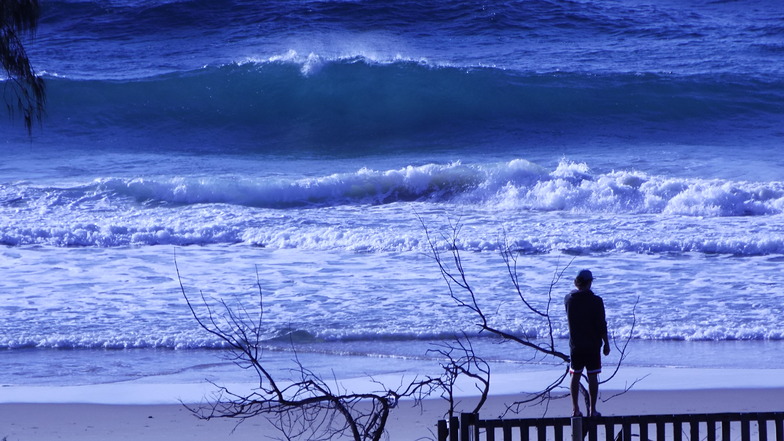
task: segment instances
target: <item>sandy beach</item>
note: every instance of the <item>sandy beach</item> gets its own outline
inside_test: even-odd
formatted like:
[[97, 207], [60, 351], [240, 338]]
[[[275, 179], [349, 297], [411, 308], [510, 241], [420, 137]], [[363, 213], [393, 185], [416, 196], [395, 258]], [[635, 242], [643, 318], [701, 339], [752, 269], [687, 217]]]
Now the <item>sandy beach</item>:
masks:
[[[76, 441], [189, 440], [198, 441], [217, 440], [240, 441], [276, 438], [280, 435], [262, 418], [248, 420], [239, 425], [233, 420], [198, 421], [184, 406], [175, 404], [157, 405], [48, 404], [0, 404], [0, 436], [6, 436], [8, 441], [53, 440]], [[765, 389], [720, 389], [665, 391], [633, 391], [614, 398], [602, 405], [602, 411], [607, 415], [684, 413], [692, 412], [703, 413], [726, 412], [784, 411], [784, 388]], [[438, 400], [426, 400], [421, 409], [405, 402], [391, 414], [388, 431], [391, 440], [410, 441], [435, 438], [435, 426], [445, 410], [445, 402]], [[493, 396], [481, 413], [488, 418], [503, 411], [506, 404], [515, 400], [516, 396]], [[568, 415], [569, 402], [565, 399], [551, 401], [547, 414], [553, 416]], [[537, 417], [545, 410], [541, 407], [532, 407], [525, 410], [521, 416]]]
[[[204, 391], [193, 385], [170, 386], [131, 384], [66, 388], [29, 388], [8, 386], [0, 389], [0, 436], [10, 441], [52, 440], [77, 441], [175, 440], [212, 441], [218, 440], [239, 441], [279, 438], [279, 433], [263, 418], [250, 419], [238, 425], [234, 420], [199, 420], [174, 398], [177, 394], [185, 401], [198, 401], [198, 395]], [[605, 416], [614, 415], [784, 411], [784, 386], [780, 370], [696, 370], [658, 369], [631, 391], [619, 395], [618, 382], [609, 384], [602, 393], [600, 408]], [[435, 438], [435, 425], [448, 408], [442, 399], [428, 399], [418, 408], [410, 401], [405, 401], [392, 412], [388, 426], [389, 440], [410, 441]], [[485, 418], [493, 418], [502, 414], [508, 405], [523, 396], [510, 393], [515, 387], [515, 374], [498, 375], [494, 390], [480, 415]], [[532, 406], [511, 417], [567, 416], [571, 410], [568, 398], [550, 400], [547, 406]], [[463, 408], [468, 408], [476, 397], [467, 392], [461, 399]], [[157, 392], [166, 399], [156, 398], [153, 391]], [[143, 404], [144, 399], [158, 404]], [[631, 368], [627, 375], [637, 375]], [[693, 388], [683, 388], [689, 382]], [[124, 401], [134, 404], [118, 404]]]

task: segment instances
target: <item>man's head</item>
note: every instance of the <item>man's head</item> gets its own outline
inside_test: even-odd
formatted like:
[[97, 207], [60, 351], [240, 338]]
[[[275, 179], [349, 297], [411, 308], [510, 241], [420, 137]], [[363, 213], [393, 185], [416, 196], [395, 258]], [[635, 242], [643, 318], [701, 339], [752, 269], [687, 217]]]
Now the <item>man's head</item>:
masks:
[[584, 269], [579, 272], [574, 281], [575, 286], [579, 289], [587, 289], [591, 287], [593, 276], [591, 271], [587, 269]]

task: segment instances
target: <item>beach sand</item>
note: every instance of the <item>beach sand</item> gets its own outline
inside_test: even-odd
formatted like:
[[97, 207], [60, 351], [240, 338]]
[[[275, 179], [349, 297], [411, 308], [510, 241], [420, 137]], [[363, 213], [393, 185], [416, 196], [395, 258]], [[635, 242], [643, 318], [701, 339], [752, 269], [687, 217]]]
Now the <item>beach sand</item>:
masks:
[[[132, 441], [142, 440], [151, 441], [244, 441], [280, 438], [280, 433], [263, 417], [249, 419], [239, 425], [237, 420], [226, 419], [198, 420], [182, 403], [202, 403], [215, 388], [208, 383], [166, 384], [128, 382], [83, 386], [23, 386], [5, 385], [0, 388], [0, 439], [5, 436], [8, 441]], [[628, 367], [602, 385], [599, 409], [605, 416], [618, 415], [784, 411], [784, 369], [696, 369]], [[391, 412], [387, 432], [391, 441], [408, 441], [435, 439], [437, 421], [444, 418], [448, 407], [444, 399], [430, 398], [416, 408], [411, 400], [404, 400]], [[524, 392], [540, 390], [559, 374], [557, 370], [499, 373], [492, 376], [489, 400], [480, 412], [480, 418], [493, 419], [502, 415], [510, 404], [525, 397]], [[571, 406], [565, 387], [556, 391], [561, 397], [542, 405], [525, 407], [519, 414], [506, 414], [508, 418], [562, 417], [571, 415]], [[458, 384], [458, 411], [470, 411], [478, 398], [472, 383]], [[358, 391], [379, 385], [364, 377], [339, 381], [350, 390]], [[391, 375], [372, 379], [387, 384], [401, 384], [402, 376]], [[223, 384], [236, 392], [252, 386], [247, 383]], [[631, 383], [634, 389], [622, 393]]]
[[[135, 441], [216, 440], [241, 441], [277, 438], [280, 434], [262, 418], [250, 419], [239, 425], [234, 420], [197, 420], [183, 405], [173, 404], [141, 405], [50, 403], [0, 403], [0, 437], [6, 436], [8, 441], [64, 440], [69, 441]], [[600, 409], [606, 415], [775, 411], [784, 411], [784, 387], [760, 389], [649, 390], [630, 391], [602, 403]], [[392, 412], [388, 427], [389, 439], [395, 441], [411, 441], [423, 439], [435, 439], [435, 425], [444, 415], [446, 404], [443, 400], [431, 399], [425, 401], [422, 407], [413, 407], [411, 402], [404, 402]], [[537, 417], [546, 412], [547, 416], [568, 416], [570, 408], [568, 398], [550, 401], [548, 408], [537, 406], [527, 408], [519, 415], [509, 417]], [[484, 418], [496, 417], [519, 396], [501, 395], [491, 397], [480, 414]], [[617, 391], [605, 391], [602, 398], [607, 399]], [[474, 398], [466, 397], [464, 405]]]

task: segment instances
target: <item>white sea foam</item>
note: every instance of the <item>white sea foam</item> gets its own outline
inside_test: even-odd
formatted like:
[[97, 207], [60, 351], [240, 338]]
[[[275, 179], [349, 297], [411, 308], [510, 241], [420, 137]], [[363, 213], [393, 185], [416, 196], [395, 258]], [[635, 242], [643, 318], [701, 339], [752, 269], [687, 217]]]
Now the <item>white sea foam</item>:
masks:
[[672, 178], [631, 171], [592, 173], [585, 163], [562, 162], [551, 172], [525, 160], [514, 160], [504, 164], [470, 165], [458, 162], [447, 164], [430, 164], [386, 170], [360, 169], [354, 172], [293, 179], [270, 176], [258, 177], [229, 176], [209, 177], [178, 176], [159, 178], [101, 178], [90, 184], [69, 188], [34, 188], [21, 183], [2, 185], [2, 200], [21, 208], [36, 202], [41, 209], [51, 209], [67, 204], [76, 208], [91, 203], [125, 203], [117, 197], [127, 197], [138, 202], [188, 204], [221, 203], [267, 208], [287, 208], [293, 206], [318, 206], [379, 204], [400, 201], [421, 200], [447, 203], [455, 199], [480, 206], [501, 200], [510, 207], [533, 210], [609, 213], [654, 213], [695, 216], [716, 217], [780, 214], [784, 201], [784, 182], [756, 182]]
[[[439, 339], [461, 331], [474, 332], [474, 319], [467, 310], [456, 309], [432, 260], [419, 252], [387, 253], [359, 253], [340, 251], [269, 250], [240, 245], [179, 248], [177, 259], [186, 289], [194, 297], [201, 291], [214, 298], [236, 299], [252, 306], [256, 291], [254, 274], [258, 270], [267, 312], [267, 338], [274, 347], [281, 336], [297, 330], [297, 339], [334, 342]], [[7, 348], [220, 348], [221, 342], [199, 330], [182, 300], [174, 269], [174, 249], [169, 247], [52, 249], [35, 247], [6, 249], [0, 255], [0, 267], [6, 275], [0, 283], [0, 291], [6, 295], [0, 345]], [[610, 324], [616, 336], [628, 335], [645, 340], [784, 340], [784, 331], [776, 318], [782, 313], [781, 304], [774, 301], [782, 288], [774, 270], [780, 263], [773, 257], [708, 257], [697, 255], [620, 255], [578, 257], [573, 265], [597, 268], [597, 292], [605, 297]], [[525, 313], [507, 281], [506, 268], [495, 252], [464, 255], [465, 266], [485, 308], [493, 312], [491, 322], [510, 332], [545, 338], [550, 331], [549, 324]], [[560, 297], [571, 288], [568, 279], [559, 285], [549, 301], [546, 290], [554, 270], [569, 260], [557, 255], [520, 256], [517, 264], [524, 278], [522, 287], [542, 309], [549, 303], [556, 317], [561, 315]], [[719, 291], [712, 280], [740, 272], [745, 278]], [[553, 329], [557, 338], [567, 336], [564, 324], [558, 320]]]
[[382, 170], [362, 168], [355, 171], [302, 177], [283, 175], [156, 176], [127, 178], [103, 178], [70, 186], [39, 187], [26, 182], [0, 184], [0, 199], [8, 209], [1, 212], [0, 242], [9, 245], [100, 246], [218, 244], [246, 243], [271, 248], [364, 251], [423, 251], [426, 247], [415, 213], [447, 212], [462, 217], [467, 225], [457, 244], [467, 249], [498, 250], [498, 232], [503, 229], [508, 240], [524, 252], [545, 253], [560, 250], [575, 252], [693, 252], [749, 255], [784, 253], [784, 238], [778, 233], [784, 224], [784, 183], [776, 181], [756, 182], [653, 176], [637, 171], [592, 172], [586, 164], [563, 161], [552, 171], [521, 159], [496, 164], [435, 163]]

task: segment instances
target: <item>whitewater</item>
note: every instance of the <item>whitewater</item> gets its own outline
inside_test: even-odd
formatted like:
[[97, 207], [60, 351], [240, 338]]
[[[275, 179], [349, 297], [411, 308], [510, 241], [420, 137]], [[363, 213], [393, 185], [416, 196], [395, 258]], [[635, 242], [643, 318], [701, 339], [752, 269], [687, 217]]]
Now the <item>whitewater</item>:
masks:
[[[28, 50], [48, 86], [47, 117], [29, 138], [14, 120], [2, 120], [0, 179], [0, 385], [60, 385], [137, 381], [181, 383], [246, 380], [224, 357], [221, 342], [197, 327], [179, 285], [189, 294], [253, 305], [262, 290], [269, 362], [283, 370], [295, 352], [315, 370], [349, 377], [438, 371], [437, 359], [427, 350], [463, 332], [476, 333], [476, 318], [456, 307], [433, 259], [426, 231], [440, 243], [459, 229], [454, 245], [462, 253], [467, 273], [498, 328], [533, 338], [548, 338], [550, 327], [528, 315], [512, 290], [500, 252], [508, 248], [517, 253], [521, 285], [537, 305], [552, 302], [557, 347], [568, 348], [561, 300], [578, 270], [589, 267], [596, 276], [595, 291], [605, 299], [611, 332], [620, 342], [630, 335], [630, 368], [779, 368], [784, 334], [784, 283], [779, 276], [784, 260], [784, 95], [780, 3], [759, 11], [724, 2], [699, 2], [696, 10], [674, 2], [507, 2], [503, 4], [408, 2], [232, 2], [233, 8], [198, 1], [46, 1], [39, 31]], [[510, 371], [552, 369], [553, 361], [534, 359], [524, 350], [476, 337], [482, 355]], [[547, 293], [554, 274], [566, 268], [565, 277]]]

